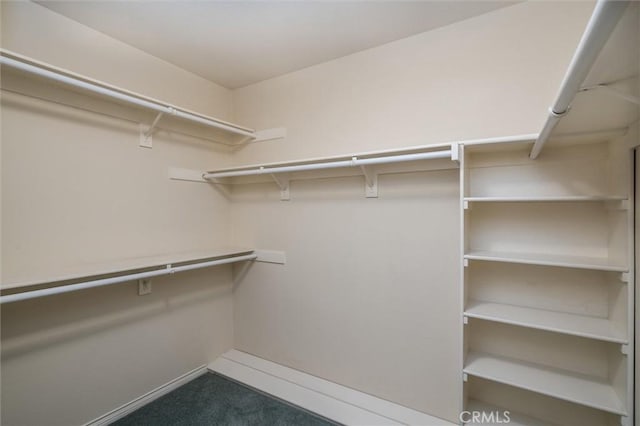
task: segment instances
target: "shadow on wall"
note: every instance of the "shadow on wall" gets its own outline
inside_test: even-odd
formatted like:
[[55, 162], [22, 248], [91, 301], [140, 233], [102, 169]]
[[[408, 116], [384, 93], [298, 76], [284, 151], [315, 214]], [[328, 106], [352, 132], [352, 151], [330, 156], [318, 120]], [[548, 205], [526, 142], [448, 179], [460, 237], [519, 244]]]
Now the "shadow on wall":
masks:
[[40, 350], [53, 345], [75, 340], [142, 321], [152, 320], [156, 317], [185, 309], [193, 305], [205, 304], [215, 299], [227, 297], [231, 294], [229, 267], [195, 271], [189, 271], [175, 275], [153, 278], [153, 293], [143, 296], [137, 296], [137, 282], [132, 282], [11, 303], [1, 307], [1, 331], [2, 339], [1, 358], [3, 362], [30, 352]]

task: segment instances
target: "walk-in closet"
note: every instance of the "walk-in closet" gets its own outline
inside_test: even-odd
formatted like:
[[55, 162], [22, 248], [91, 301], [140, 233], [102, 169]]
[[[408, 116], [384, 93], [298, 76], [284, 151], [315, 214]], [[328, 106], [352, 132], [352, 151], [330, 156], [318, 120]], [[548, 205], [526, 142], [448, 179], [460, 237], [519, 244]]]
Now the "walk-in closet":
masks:
[[635, 426], [638, 422], [638, 299], [636, 284], [640, 172], [640, 3], [632, 1], [191, 1], [22, 1], [0, 1], [1, 379], [0, 422], [5, 426], [136, 425], [416, 425]]

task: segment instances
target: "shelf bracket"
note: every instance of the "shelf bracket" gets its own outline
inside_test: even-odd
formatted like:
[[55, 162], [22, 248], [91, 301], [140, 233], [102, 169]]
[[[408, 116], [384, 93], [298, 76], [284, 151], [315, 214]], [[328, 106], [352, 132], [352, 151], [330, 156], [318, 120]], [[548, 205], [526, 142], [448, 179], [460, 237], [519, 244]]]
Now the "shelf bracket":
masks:
[[607, 210], [620, 210], [624, 211], [625, 210], [629, 210], [629, 201], [627, 200], [619, 200], [617, 201], [610, 201], [606, 202], [606, 206]]
[[619, 280], [622, 282], [629, 283], [630, 281], [630, 274], [627, 272], [621, 272], [620, 275]]
[[459, 164], [460, 162], [460, 144], [458, 143], [453, 143], [452, 142], [450, 152], [451, 150], [451, 161], [453, 161]]
[[290, 201], [290, 180], [288, 176], [283, 176], [279, 177], [274, 174], [270, 174], [276, 183], [280, 187], [281, 197], [281, 201]]
[[[365, 194], [366, 198], [378, 198], [378, 175], [372, 169], [367, 167], [363, 165], [360, 165], [361, 170], [365, 178]], [[354, 160], [357, 158], [355, 157], [352, 159]]]
[[612, 87], [607, 84], [600, 84], [581, 88], [580, 91], [583, 92], [598, 90], [598, 89], [602, 92], [638, 105], [640, 105], [640, 97], [635, 96], [624, 92], [619, 90]]
[[628, 355], [629, 353], [629, 345], [627, 344], [621, 344], [621, 353], [624, 355]]
[[631, 424], [628, 416], [621, 415], [620, 418], [620, 425], [623, 426], [631, 426]]
[[463, 382], [467, 383], [466, 382], [468, 381], [468, 377], [467, 373], [463, 373], [462, 376]]
[[467, 259], [463, 259], [463, 265], [465, 268], [469, 266], [469, 260]]
[[160, 111], [150, 126], [146, 130], [144, 125], [141, 122], [140, 127], [140, 135], [139, 146], [147, 148], [152, 148], [152, 136], [156, 129], [157, 125], [164, 114], [165, 113]]
[[252, 142], [257, 142], [286, 138], [287, 134], [287, 128], [271, 128], [273, 129], [268, 129], [257, 131], [254, 134]]
[[468, 324], [468, 318], [465, 314], [465, 316], [463, 316], [463, 324], [466, 325]]

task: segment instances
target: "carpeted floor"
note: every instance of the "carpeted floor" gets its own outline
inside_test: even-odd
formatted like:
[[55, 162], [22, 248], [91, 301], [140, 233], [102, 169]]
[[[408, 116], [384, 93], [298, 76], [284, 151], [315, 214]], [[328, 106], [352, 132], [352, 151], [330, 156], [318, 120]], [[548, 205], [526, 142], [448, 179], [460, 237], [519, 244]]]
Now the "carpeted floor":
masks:
[[338, 424], [270, 397], [214, 373], [207, 373], [154, 401], [112, 424], [116, 426], [145, 426], [182, 425], [187, 426], [212, 425], [255, 426], [260, 425], [323, 426], [336, 425]]

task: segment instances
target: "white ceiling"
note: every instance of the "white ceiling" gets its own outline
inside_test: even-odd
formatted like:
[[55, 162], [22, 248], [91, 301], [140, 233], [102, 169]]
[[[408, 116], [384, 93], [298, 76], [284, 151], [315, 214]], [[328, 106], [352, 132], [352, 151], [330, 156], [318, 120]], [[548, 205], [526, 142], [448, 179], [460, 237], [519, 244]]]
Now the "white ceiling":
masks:
[[184, 0], [162, 1], [48, 1], [37, 2], [43, 6], [119, 40], [228, 88], [240, 87], [446, 25], [513, 4], [505, 1], [247, 1], [200, 1]]

